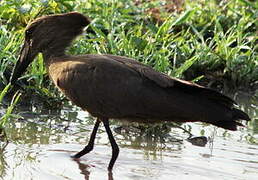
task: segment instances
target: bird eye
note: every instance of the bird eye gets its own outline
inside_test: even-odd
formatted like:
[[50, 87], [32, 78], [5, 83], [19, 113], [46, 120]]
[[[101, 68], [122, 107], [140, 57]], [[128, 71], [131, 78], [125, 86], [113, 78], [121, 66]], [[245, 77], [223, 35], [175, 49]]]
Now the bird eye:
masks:
[[26, 32], [28, 34], [32, 34], [32, 33], [34, 29], [30, 28], [31, 29], [27, 29]]
[[25, 33], [25, 34], [28, 38], [31, 34], [31, 31], [30, 30], [26, 30]]
[[25, 36], [29, 37], [29, 39], [32, 35], [33, 33], [34, 35], [34, 31], [35, 32], [37, 28], [42, 22], [41, 21], [39, 22], [34, 22], [27, 27], [25, 31]]
[[31, 27], [25, 31], [25, 35], [30, 37], [32, 34], [36, 26], [33, 26]]

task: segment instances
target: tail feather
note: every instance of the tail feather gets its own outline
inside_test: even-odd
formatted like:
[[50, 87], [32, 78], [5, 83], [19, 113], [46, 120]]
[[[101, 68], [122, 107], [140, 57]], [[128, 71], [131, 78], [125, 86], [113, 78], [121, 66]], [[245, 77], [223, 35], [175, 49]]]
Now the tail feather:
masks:
[[233, 119], [236, 120], [240, 119], [249, 121], [250, 119], [248, 115], [244, 112], [238, 109], [234, 108], [232, 110], [233, 115]]
[[250, 119], [248, 115], [244, 112], [238, 109], [234, 108], [232, 110], [232, 119], [228, 120], [223, 120], [215, 122], [212, 123], [212, 124], [222, 128], [234, 131], [237, 130], [237, 126], [244, 126], [243, 124], [237, 121], [238, 120], [244, 120], [249, 121]]
[[235, 121], [219, 121], [212, 123], [213, 125], [226, 129], [230, 130], [235, 131], [237, 130], [237, 126], [242, 126], [244, 125], [240, 123]]
[[218, 119], [218, 121], [217, 122], [214, 118], [210, 118], [212, 119], [205, 121], [207, 122], [222, 128], [230, 130], [237, 130], [237, 126], [242, 126], [244, 125], [237, 121], [240, 120], [244, 120], [249, 121], [250, 119], [248, 115], [244, 112], [238, 109], [234, 108], [234, 107], [237, 103], [232, 99], [214, 90], [200, 86], [196, 84], [181, 80], [175, 79], [174, 80], [174, 86], [184, 92], [189, 93], [197, 97], [203, 98], [208, 101], [209, 101], [214, 105], [221, 106], [219, 107], [224, 108], [223, 113], [228, 112], [226, 113], [230, 113], [229, 118], [226, 114], [225, 116], [221, 115], [222, 119]]
[[175, 79], [176, 80], [174, 86], [181, 89], [182, 91], [193, 94], [197, 96], [206, 98], [211, 100], [217, 103], [231, 108], [234, 104], [237, 104], [234, 100], [230, 98], [215, 90], [201, 86], [198, 85], [193, 83], [190, 83], [186, 81]]

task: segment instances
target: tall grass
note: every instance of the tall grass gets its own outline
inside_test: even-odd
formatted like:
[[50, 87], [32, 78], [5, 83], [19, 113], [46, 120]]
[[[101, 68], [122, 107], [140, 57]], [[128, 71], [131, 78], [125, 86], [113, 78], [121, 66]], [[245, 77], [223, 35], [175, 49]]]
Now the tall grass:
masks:
[[13, 110], [14, 110], [15, 106], [18, 102], [20, 98], [21, 94], [20, 92], [16, 92], [13, 97], [11, 103], [8, 107], [5, 113], [0, 119], [0, 129], [3, 129], [10, 119], [10, 118], [14, 117], [18, 117], [17, 116], [12, 114]]
[[[13, 116], [15, 116], [12, 113], [14, 109], [15, 106], [19, 100], [19, 99], [21, 95], [21, 93], [17, 91], [14, 95], [11, 101], [10, 107], [9, 105], [5, 113], [1, 118], [0, 116], [0, 131], [1, 133], [4, 128], [9, 119]], [[11, 86], [9, 83], [1, 92], [0, 95], [0, 105], [2, 102], [4, 97], [8, 92], [10, 90]]]
[[[190, 80], [194, 80], [200, 83], [207, 82], [215, 87], [221, 86], [228, 90], [237, 89], [256, 90], [258, 82], [257, 41], [257, 13], [258, 3], [246, 0], [228, 1], [205, 0], [193, 1], [186, 0], [178, 11], [170, 12], [166, 10], [163, 5], [170, 1], [139, 1], [115, 0], [99, 1], [93, 0], [83, 1], [61, 0], [56, 1], [52, 0], [38, 1], [34, 0], [4, 0], [0, 2], [0, 20], [2, 25], [0, 28], [0, 68], [1, 72], [0, 77], [3, 82], [7, 83], [7, 78], [3, 75], [6, 69], [11, 69], [17, 58], [18, 51], [21, 43], [24, 29], [26, 25], [36, 17], [46, 14], [60, 13], [74, 11], [78, 11], [88, 16], [93, 20], [91, 26], [96, 34], [88, 34], [86, 33], [79, 37], [69, 50], [70, 54], [97, 53], [107, 53], [131, 57], [153, 67], [157, 70], [173, 76]], [[35, 62], [30, 66], [30, 70], [22, 78], [29, 82], [28, 88], [32, 88], [36, 89], [38, 93], [48, 97], [60, 98], [49, 81], [44, 66], [42, 56], [39, 56]], [[151, 13], [154, 8], [159, 16], [155, 16]]]

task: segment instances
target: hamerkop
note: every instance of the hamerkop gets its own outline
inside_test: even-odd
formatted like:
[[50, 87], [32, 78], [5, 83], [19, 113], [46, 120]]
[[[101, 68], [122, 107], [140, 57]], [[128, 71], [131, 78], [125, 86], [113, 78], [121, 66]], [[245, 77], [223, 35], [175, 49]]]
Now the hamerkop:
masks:
[[91, 54], [75, 56], [66, 54], [65, 50], [76, 36], [80, 35], [85, 27], [90, 24], [90, 20], [82, 14], [75, 12], [46, 16], [38, 18], [26, 27], [24, 44], [21, 50], [19, 59], [15, 66], [11, 79], [12, 85], [19, 78], [38, 53], [42, 53], [47, 70], [50, 77], [54, 83], [73, 103], [97, 118], [95, 125], [88, 144], [84, 149], [73, 156], [75, 158], [79, 158], [92, 150], [94, 145], [94, 140], [100, 123], [103, 123], [112, 147], [112, 157], [107, 168], [111, 171], [119, 153], [119, 148], [112, 134], [109, 124], [109, 119], [125, 120], [131, 122], [137, 122], [152, 123], [166, 121], [189, 122], [194, 122], [199, 121], [209, 123], [222, 128], [230, 130], [236, 130], [238, 125], [243, 125], [237, 120], [250, 120], [247, 114], [240, 110], [234, 108], [235, 102], [231, 99], [216, 91], [185, 81], [173, 78], [154, 70], [150, 67], [130, 58], [106, 54], [104, 55]]

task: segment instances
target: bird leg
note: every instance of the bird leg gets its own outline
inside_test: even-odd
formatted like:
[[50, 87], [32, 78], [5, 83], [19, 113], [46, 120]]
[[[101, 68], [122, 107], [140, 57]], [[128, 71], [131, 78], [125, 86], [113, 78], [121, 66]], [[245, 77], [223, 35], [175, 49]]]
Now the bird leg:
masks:
[[119, 148], [114, 138], [111, 130], [109, 126], [109, 122], [108, 119], [103, 119], [104, 126], [108, 135], [108, 137], [112, 147], [112, 157], [109, 163], [108, 170], [111, 171], [112, 171], [113, 166], [119, 154]]
[[84, 147], [85, 148], [73, 156], [71, 157], [75, 158], [79, 158], [84, 155], [88, 153], [93, 150], [94, 144], [94, 142], [98, 128], [101, 121], [98, 118], [95, 124], [92, 132], [90, 138], [88, 145]]

